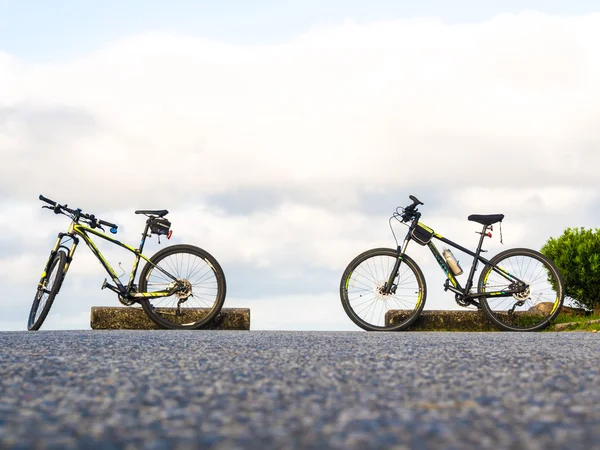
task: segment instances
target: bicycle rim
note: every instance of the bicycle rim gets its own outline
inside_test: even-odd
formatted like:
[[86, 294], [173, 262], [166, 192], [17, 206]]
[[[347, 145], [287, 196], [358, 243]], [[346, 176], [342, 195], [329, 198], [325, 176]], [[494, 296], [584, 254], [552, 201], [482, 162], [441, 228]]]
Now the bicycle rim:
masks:
[[[545, 328], [559, 312], [563, 302], [564, 292], [560, 275], [557, 269], [548, 259], [538, 252], [526, 249], [507, 250], [493, 258], [491, 262], [501, 269], [518, 278], [528, 284], [528, 288], [524, 292], [508, 297], [496, 297], [492, 296], [480, 299], [484, 311], [492, 321], [505, 330], [514, 331], [535, 331]], [[514, 285], [490, 266], [486, 266], [480, 277], [479, 286], [479, 292], [490, 292], [514, 289]]]
[[64, 266], [66, 259], [66, 255], [62, 252], [58, 252], [54, 257], [49, 268], [49, 272], [42, 281], [42, 286], [38, 286], [38, 289], [32, 305], [28, 322], [28, 330], [32, 331], [37, 330], [41, 327], [48, 314], [62, 280]]
[[397, 276], [394, 280], [395, 292], [388, 294], [383, 294], [383, 289], [394, 267], [398, 253], [391, 249], [375, 249], [361, 254], [350, 263], [343, 275], [340, 289], [342, 303], [346, 312], [352, 321], [360, 327], [369, 331], [392, 331], [405, 329], [417, 319], [424, 306], [426, 294], [424, 278], [420, 269], [408, 256], [404, 256]]
[[[152, 262], [179, 280], [183, 280], [188, 289], [184, 292], [166, 297], [151, 297], [143, 300], [142, 305], [149, 317], [159, 325], [166, 328], [200, 328], [211, 320], [219, 313], [224, 301], [226, 288], [224, 275], [220, 266], [212, 256], [203, 250], [190, 246], [173, 246], [158, 253], [152, 258]], [[168, 290], [173, 280], [154, 266], [147, 264], [140, 276], [140, 291], [149, 293]]]

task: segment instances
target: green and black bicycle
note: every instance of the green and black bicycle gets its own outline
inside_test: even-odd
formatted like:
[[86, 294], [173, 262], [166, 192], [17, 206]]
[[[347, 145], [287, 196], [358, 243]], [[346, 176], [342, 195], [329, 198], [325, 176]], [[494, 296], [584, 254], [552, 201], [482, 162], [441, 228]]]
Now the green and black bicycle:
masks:
[[[561, 275], [551, 260], [535, 250], [523, 248], [509, 249], [498, 254], [489, 260], [481, 256], [484, 237], [490, 237], [495, 223], [503, 222], [504, 214], [472, 215], [467, 219], [483, 225], [477, 249], [473, 252], [436, 233], [430, 228], [419, 222], [421, 214], [416, 207], [424, 204], [411, 194], [412, 204], [404, 208], [398, 207], [390, 219], [390, 227], [393, 218], [408, 225], [409, 229], [402, 245], [397, 245], [397, 249], [380, 248], [366, 251], [355, 258], [343, 272], [340, 288], [341, 301], [346, 312], [355, 324], [368, 331], [390, 331], [406, 329], [418, 318], [425, 304], [427, 292], [424, 276], [416, 262], [406, 254], [409, 242], [414, 241], [423, 246], [427, 246], [446, 275], [444, 290], [453, 292], [457, 303], [462, 307], [474, 306], [482, 310], [491, 321], [502, 329], [512, 331], [535, 331], [547, 327], [560, 311], [564, 297], [564, 289]], [[471, 256], [474, 260], [463, 288], [457, 278], [463, 272], [450, 250], [445, 249], [442, 256], [433, 242], [434, 238]], [[473, 280], [479, 261], [485, 264], [475, 287]]]
[[[92, 214], [83, 213], [81, 209], [71, 209], [41, 195], [39, 199], [52, 206], [42, 206], [70, 218], [71, 222], [66, 233], [59, 233], [41, 277], [29, 316], [28, 330], [38, 330], [46, 318], [56, 296], [60, 290], [81, 237], [106, 270], [115, 285], [109, 284], [106, 278], [102, 287], [117, 293], [119, 301], [127, 307], [139, 303], [150, 319], [163, 328], [180, 329], [199, 329], [209, 322], [221, 311], [226, 293], [226, 280], [222, 269], [216, 259], [203, 249], [189, 245], [175, 245], [164, 248], [150, 258], [142, 254], [146, 238], [152, 235], [171, 237], [171, 223], [165, 218], [168, 210], [139, 210], [134, 213], [146, 215], [147, 219], [139, 248], [132, 247], [106, 235], [103, 227], [110, 227], [110, 233], [117, 234], [118, 226], [97, 218]], [[129, 281], [126, 285], [120, 281], [118, 276], [91, 239], [92, 234], [135, 253], [135, 258]], [[139, 282], [135, 284], [136, 272], [141, 258], [147, 262], [140, 273]]]

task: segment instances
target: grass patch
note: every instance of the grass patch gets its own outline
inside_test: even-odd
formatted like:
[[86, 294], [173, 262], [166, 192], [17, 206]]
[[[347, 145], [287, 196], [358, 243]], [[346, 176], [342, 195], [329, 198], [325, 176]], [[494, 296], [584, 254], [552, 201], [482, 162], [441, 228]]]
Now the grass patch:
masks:
[[592, 314], [588, 315], [580, 315], [560, 313], [552, 322], [554, 324], [562, 323], [577, 322], [584, 322], [592, 320], [600, 320], [600, 315], [596, 315]]
[[572, 325], [568, 327], [565, 331], [600, 331], [600, 323], [587, 324], [585, 323], [577, 323], [576, 325]]
[[600, 323], [588, 323], [589, 321], [600, 320], [600, 315], [596, 314], [584, 315], [576, 315], [560, 313], [546, 330], [549, 331], [554, 331], [554, 325], [565, 323], [574, 323], [562, 331], [600, 331]]

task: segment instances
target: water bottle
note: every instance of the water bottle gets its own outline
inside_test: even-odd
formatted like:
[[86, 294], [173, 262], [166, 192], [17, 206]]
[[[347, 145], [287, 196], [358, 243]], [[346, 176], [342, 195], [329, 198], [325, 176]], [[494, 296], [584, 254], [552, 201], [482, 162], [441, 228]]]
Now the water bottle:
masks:
[[463, 272], [462, 268], [449, 249], [444, 249], [443, 251], [443, 255], [449, 267], [454, 275], [457, 276], [461, 275]]

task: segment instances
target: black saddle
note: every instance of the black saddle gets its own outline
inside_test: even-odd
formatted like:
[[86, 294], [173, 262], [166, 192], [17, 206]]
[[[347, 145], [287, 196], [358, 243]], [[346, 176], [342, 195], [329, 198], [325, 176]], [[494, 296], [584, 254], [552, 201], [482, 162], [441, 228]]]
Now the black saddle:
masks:
[[468, 216], [468, 221], [473, 221], [479, 223], [483, 225], [490, 225], [502, 221], [504, 217], [504, 214], [497, 214], [481, 215], [476, 214]]
[[162, 217], [168, 214], [168, 210], [136, 210], [135, 213], [136, 214], [152, 215], [155, 216]]

